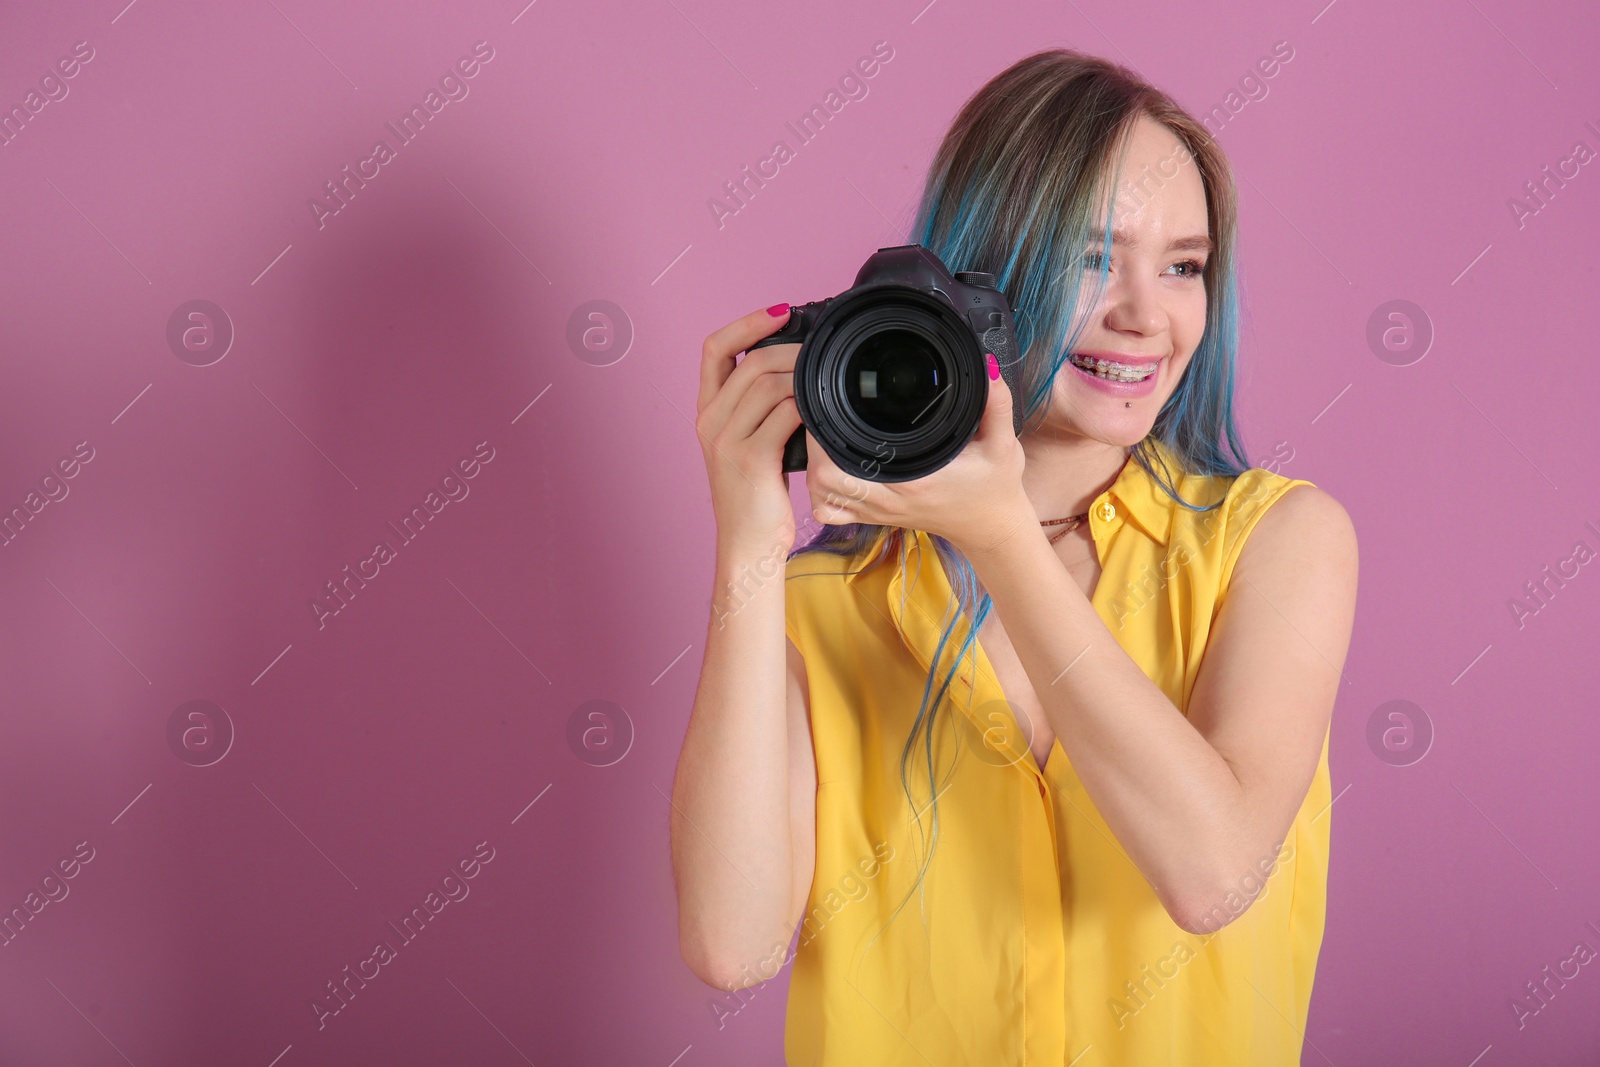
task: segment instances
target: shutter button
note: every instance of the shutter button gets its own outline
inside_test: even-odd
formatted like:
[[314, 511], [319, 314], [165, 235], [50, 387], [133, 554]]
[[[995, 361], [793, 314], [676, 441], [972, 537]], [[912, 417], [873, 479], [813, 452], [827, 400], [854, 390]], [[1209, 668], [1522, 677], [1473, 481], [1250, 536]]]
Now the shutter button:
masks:
[[1116, 517], [1116, 508], [1110, 501], [1106, 501], [1101, 506], [1100, 511], [1101, 517], [1105, 520], [1109, 521]]

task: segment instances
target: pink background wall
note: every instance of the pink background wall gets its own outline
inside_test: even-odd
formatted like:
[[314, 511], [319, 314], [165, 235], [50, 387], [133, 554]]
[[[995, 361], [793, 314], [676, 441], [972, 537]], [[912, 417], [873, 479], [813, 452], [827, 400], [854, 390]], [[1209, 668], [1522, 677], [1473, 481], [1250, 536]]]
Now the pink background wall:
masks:
[[[1600, 98], [1595, 14], [1582, 3], [1140, 3], [728, 3], [212, 3], [115, 1], [7, 6], [0, 16], [0, 107], [19, 106], [63, 56], [93, 51], [1, 153], [0, 509], [51, 499], [0, 551], [4, 715], [0, 717], [0, 910], [57, 895], [0, 949], [0, 1062], [24, 1064], [778, 1064], [787, 971], [730, 1017], [677, 956], [665, 800], [703, 652], [714, 531], [693, 415], [700, 339], [745, 310], [838, 293], [872, 249], [902, 242], [928, 157], [961, 102], [987, 78], [1033, 49], [1064, 43], [1127, 61], [1211, 121], [1239, 170], [1248, 308], [1241, 407], [1253, 459], [1322, 485], [1348, 506], [1362, 538], [1361, 607], [1333, 729], [1333, 874], [1305, 1064], [1581, 1064], [1600, 1055], [1600, 961], [1551, 982], [1579, 943], [1600, 950], [1600, 858], [1595, 845], [1600, 611], [1597, 330]], [[748, 204], [719, 224], [707, 202], [752, 164], [881, 40], [893, 58]], [[480, 42], [489, 54], [410, 144], [388, 130]], [[339, 212], [318, 222], [307, 204], [384, 138], [396, 151]], [[319, 1022], [312, 1002], [386, 939], [400, 947], [348, 1004]], [[321, 625], [310, 603], [349, 567], [371, 580]], [[613, 747], [568, 741], [589, 700], [611, 705]], [[568, 342], [593, 300], [614, 304], [610, 347]], [[389, 928], [435, 891], [456, 895], [410, 944]], [[1424, 347], [1368, 342], [1399, 299]], [[433, 492], [438, 512], [411, 544], [388, 528]], [[1553, 593], [1520, 624], [1508, 603], [1541, 579]], [[1269, 81], [1246, 77], [1280, 40], [1294, 53]], [[1588, 146], [1539, 204], [1524, 187], [1563, 162]], [[1426, 745], [1385, 729], [1398, 699]], [[191, 300], [216, 305], [184, 342]], [[383, 539], [395, 557], [363, 565]]]

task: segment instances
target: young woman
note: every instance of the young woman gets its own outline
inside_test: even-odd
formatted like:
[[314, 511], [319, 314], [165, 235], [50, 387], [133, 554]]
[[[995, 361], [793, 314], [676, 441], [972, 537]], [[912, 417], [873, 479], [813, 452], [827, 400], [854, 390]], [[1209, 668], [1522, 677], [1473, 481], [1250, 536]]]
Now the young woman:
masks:
[[[1068, 50], [1029, 55], [993, 79], [966, 104], [932, 161], [913, 237], [955, 270], [990, 271], [1018, 311], [1019, 395], [1013, 397], [992, 364], [989, 403], [977, 435], [946, 468], [908, 483], [869, 483], [844, 475], [809, 436], [807, 480], [819, 534], [799, 549], [780, 453], [799, 420], [792, 394], [793, 344], [737, 355], [787, 322], [787, 304], [750, 313], [705, 339], [697, 416], [717, 524], [716, 589], [702, 672], [674, 786], [671, 829], [683, 957], [702, 980], [731, 991], [772, 978], [793, 952], [785, 1045], [789, 1064], [1071, 1064], [1123, 1067], [1298, 1064], [1324, 922], [1331, 800], [1326, 743], [1353, 620], [1357, 543], [1345, 509], [1310, 482], [1248, 466], [1231, 407], [1238, 331], [1235, 192], [1224, 153], [1189, 114], [1124, 68]], [[1011, 431], [1014, 403], [1027, 414], [1021, 439]]]

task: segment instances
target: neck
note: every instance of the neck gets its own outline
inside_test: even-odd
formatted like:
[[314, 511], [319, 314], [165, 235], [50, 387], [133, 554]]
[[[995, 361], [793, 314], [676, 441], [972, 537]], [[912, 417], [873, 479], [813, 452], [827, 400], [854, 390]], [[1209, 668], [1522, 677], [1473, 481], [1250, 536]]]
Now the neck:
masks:
[[1132, 450], [1075, 433], [1041, 427], [1021, 440], [1026, 459], [1022, 480], [1024, 490], [1040, 520], [1066, 517], [1087, 512], [1096, 497], [1113, 483], [1129, 457]]

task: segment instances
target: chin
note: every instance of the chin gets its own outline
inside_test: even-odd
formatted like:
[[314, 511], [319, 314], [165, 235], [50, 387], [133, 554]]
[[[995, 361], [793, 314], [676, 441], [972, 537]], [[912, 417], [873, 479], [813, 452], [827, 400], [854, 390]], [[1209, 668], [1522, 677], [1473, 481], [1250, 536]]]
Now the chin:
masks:
[[1151, 431], [1164, 398], [1150, 396], [1133, 401], [1134, 407], [1124, 408], [1121, 401], [1106, 402], [1097, 397], [1092, 405], [1080, 405], [1071, 415], [1060, 418], [1056, 424], [1066, 432], [1086, 437], [1119, 447], [1130, 448], [1145, 438]]
[[1121, 419], [1107, 420], [1110, 424], [1099, 427], [1089, 435], [1108, 444], [1130, 449], [1148, 435], [1153, 427], [1153, 420], [1142, 419]]

